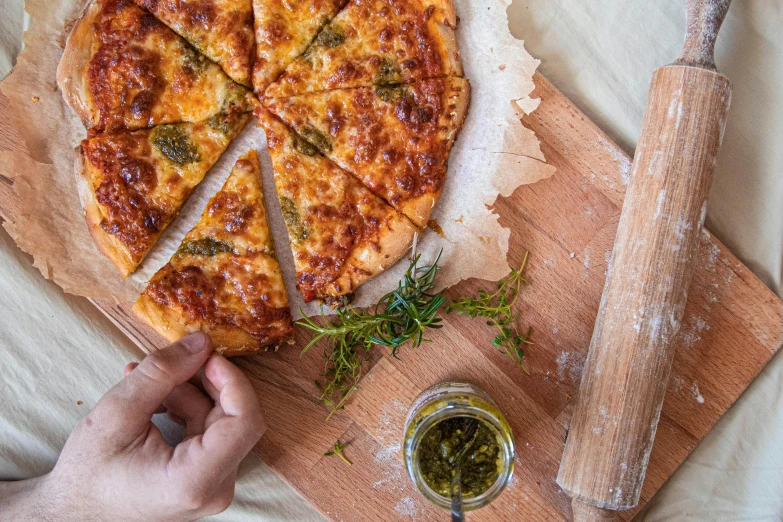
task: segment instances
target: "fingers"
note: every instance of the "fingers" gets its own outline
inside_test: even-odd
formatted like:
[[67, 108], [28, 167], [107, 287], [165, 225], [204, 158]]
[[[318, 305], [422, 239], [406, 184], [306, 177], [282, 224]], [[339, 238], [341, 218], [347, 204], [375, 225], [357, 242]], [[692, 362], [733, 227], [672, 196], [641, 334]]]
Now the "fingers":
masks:
[[104, 429], [116, 434], [119, 438], [118, 443], [129, 440], [148, 427], [149, 420], [166, 398], [180, 385], [196, 374], [212, 352], [212, 344], [208, 336], [199, 332], [186, 337], [168, 347], [148, 355], [142, 362], [100, 400], [91, 414], [93, 422], [105, 425]]
[[203, 433], [205, 428], [205, 421], [213, 406], [212, 401], [192, 384], [187, 382], [176, 387], [168, 397], [163, 401], [163, 405], [167, 410], [172, 419], [176, 422], [184, 423], [186, 427], [184, 437], [187, 438]]
[[255, 392], [246, 376], [235, 366], [220, 355], [213, 355], [206, 364], [205, 371], [206, 380], [213, 386], [205, 388], [216, 397], [216, 407], [223, 409], [223, 415], [207, 425], [206, 432], [177, 447], [172, 458], [172, 465], [191, 476], [199, 477], [216, 485], [216, 479], [222, 479], [235, 471], [241, 461], [261, 438], [266, 426]]

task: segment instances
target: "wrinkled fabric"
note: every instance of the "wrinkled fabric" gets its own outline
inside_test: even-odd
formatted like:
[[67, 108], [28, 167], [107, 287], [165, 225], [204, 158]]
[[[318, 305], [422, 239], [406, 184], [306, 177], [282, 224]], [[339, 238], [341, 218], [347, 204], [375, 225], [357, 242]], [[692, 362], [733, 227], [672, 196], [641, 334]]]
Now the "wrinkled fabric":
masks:
[[[50, 471], [69, 432], [121, 374], [124, 364], [143, 355], [86, 300], [65, 295], [53, 284], [43, 279], [4, 231], [0, 230], [0, 397], [0, 479], [19, 479]], [[732, 108], [710, 202], [707, 226], [770, 287], [783, 294], [783, 147], [783, 32], [783, 4], [760, 0], [734, 1], [718, 43], [717, 66], [735, 82]], [[631, 0], [624, 2], [608, 0], [516, 0], [509, 11], [511, 29], [533, 55], [542, 59], [541, 71], [630, 154], [637, 139], [652, 71], [677, 57], [685, 28], [682, 0]], [[707, 521], [775, 521], [783, 519], [783, 451], [777, 441], [783, 429], [783, 360], [777, 356], [641, 514], [640, 519], [647, 521], [682, 520]], [[256, 457], [250, 456], [241, 465], [235, 501], [227, 512], [209, 520], [307, 522], [324, 519]], [[0, 5], [0, 79], [7, 73], [18, 51], [23, 23], [22, 0], [1, 0]], [[177, 426], [158, 420], [167, 437], [176, 438]], [[737, 346], [737, 364], [742, 364], [742, 346]]]

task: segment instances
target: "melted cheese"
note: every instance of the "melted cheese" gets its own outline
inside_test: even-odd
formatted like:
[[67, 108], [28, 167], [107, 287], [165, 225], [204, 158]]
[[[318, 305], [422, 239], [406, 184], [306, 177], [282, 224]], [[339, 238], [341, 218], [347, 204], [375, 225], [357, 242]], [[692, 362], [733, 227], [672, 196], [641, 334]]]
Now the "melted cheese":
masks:
[[194, 122], [202, 121], [220, 112], [253, 110], [254, 101], [250, 93], [227, 77], [220, 67], [197, 52], [184, 40], [150, 14], [127, 0], [104, 0], [102, 8], [93, 25], [95, 37], [92, 58], [86, 71], [90, 102], [96, 113], [95, 121], [84, 123], [96, 131], [143, 128], [165, 123]]
[[[236, 328], [244, 331], [263, 346], [270, 346], [292, 335], [292, 318], [279, 264], [274, 256], [274, 250], [265, 212], [258, 159], [254, 150], [238, 161], [225, 185], [210, 201], [199, 222], [185, 237], [178, 253], [153, 277], [144, 293], [159, 306], [178, 311], [180, 324], [193, 325], [206, 331], [213, 327]], [[188, 251], [187, 246], [205, 239], [227, 245], [223, 251], [199, 252]]]
[[326, 26], [306, 51], [289, 66], [281, 77], [266, 90], [265, 97], [286, 97], [307, 92], [377, 85], [390, 85], [443, 76], [463, 76], [454, 36], [455, 18], [453, 11], [447, 12], [430, 1], [410, 0], [394, 3], [383, 0], [353, 0]]
[[266, 99], [268, 108], [336, 163], [353, 174], [369, 188], [422, 227], [426, 226], [427, 216], [409, 214], [410, 203], [422, 197], [438, 198], [445, 182], [449, 152], [463, 121], [470, 91], [468, 81], [460, 78], [446, 78], [418, 82], [411, 85], [387, 88], [360, 88], [313, 93], [286, 98]]
[[322, 27], [334, 17], [347, 0], [254, 0], [256, 48], [256, 60], [254, 66], [253, 84], [256, 93], [262, 94], [268, 85], [277, 78], [290, 63], [303, 53]]
[[125, 246], [137, 264], [146, 254], [181, 208], [187, 198], [250, 118], [250, 114], [240, 115], [233, 114], [196, 124], [173, 124], [149, 129], [113, 134], [102, 134], [82, 142], [89, 183], [103, 217], [100, 227], [107, 233], [115, 235]]
[[251, 0], [133, 0], [141, 6], [147, 9], [206, 56], [220, 65], [233, 80], [250, 88], [252, 53], [254, 43], [253, 22], [253, 13]]

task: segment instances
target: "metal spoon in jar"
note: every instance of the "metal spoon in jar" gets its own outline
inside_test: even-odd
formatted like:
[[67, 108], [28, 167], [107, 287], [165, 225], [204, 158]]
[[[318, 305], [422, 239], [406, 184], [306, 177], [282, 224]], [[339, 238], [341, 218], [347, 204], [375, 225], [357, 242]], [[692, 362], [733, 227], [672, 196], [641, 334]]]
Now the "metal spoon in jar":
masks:
[[460, 465], [468, 449], [472, 446], [474, 435], [476, 434], [479, 424], [479, 420], [470, 417], [465, 424], [465, 443], [457, 455], [451, 461], [454, 471], [451, 484], [451, 508], [452, 522], [465, 522], [465, 517], [463, 509], [463, 503], [461, 487], [461, 476]]

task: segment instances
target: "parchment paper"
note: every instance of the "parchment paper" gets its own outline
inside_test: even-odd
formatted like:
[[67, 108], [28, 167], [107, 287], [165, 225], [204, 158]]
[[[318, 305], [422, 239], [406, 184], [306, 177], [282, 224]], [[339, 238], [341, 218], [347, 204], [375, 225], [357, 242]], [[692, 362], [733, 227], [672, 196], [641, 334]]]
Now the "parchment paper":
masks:
[[[293, 309], [316, 313], [316, 306], [305, 307], [296, 288], [293, 260], [274, 188], [272, 173], [264, 132], [251, 123], [215, 165], [137, 272], [124, 281], [111, 263], [98, 252], [87, 230], [77, 192], [72, 150], [85, 135], [83, 127], [63, 101], [56, 85], [55, 72], [70, 28], [86, 4], [83, 0], [65, 0], [59, 3], [29, 0], [26, 8], [32, 18], [16, 68], [0, 86], [0, 92], [11, 100], [10, 120], [2, 124], [14, 126], [24, 139], [28, 154], [10, 152], [0, 153], [0, 173], [15, 180], [14, 186], [22, 201], [17, 222], [3, 224], [23, 251], [32, 254], [35, 266], [69, 293], [96, 298], [112, 298], [119, 302], [134, 300], [149, 278], [170, 258], [186, 232], [196, 223], [208, 200], [222, 185], [237, 157], [252, 147], [260, 151], [268, 212]], [[460, 22], [457, 33], [465, 70], [473, 88], [471, 108], [465, 125], [451, 155], [446, 188], [433, 216], [442, 230], [442, 236], [428, 229], [420, 236], [417, 249], [425, 263], [432, 261], [442, 248], [440, 287], [447, 287], [472, 276], [495, 281], [508, 273], [506, 258], [510, 231], [498, 225], [498, 216], [487, 210], [499, 194], [509, 195], [516, 187], [551, 176], [555, 168], [546, 165], [536, 137], [519, 122], [523, 112], [534, 110], [538, 102], [528, 97], [533, 89], [532, 75], [539, 64], [507, 30], [506, 13], [510, 0], [456, 1]], [[371, 304], [396, 284], [409, 264], [406, 259], [358, 291], [356, 306]]]

